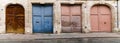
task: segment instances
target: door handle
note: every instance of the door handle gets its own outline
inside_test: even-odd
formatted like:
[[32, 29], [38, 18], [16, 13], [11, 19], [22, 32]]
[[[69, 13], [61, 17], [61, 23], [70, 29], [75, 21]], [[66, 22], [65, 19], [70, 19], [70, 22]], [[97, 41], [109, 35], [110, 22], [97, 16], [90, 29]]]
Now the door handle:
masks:
[[39, 21], [36, 21], [36, 23], [39, 23]]
[[106, 22], [103, 23], [106, 24]]

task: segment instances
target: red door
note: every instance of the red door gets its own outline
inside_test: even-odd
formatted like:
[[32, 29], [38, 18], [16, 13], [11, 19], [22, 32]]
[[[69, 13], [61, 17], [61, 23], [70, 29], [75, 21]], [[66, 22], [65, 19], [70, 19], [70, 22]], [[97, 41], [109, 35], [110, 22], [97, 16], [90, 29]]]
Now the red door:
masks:
[[82, 28], [81, 23], [81, 6], [79, 5], [62, 5], [61, 10], [62, 8], [62, 32], [81, 32], [81, 26]]
[[91, 10], [91, 24], [92, 32], [111, 32], [111, 26], [112, 28], [111, 24], [112, 26], [111, 18], [112, 20], [111, 15], [112, 15], [111, 12], [110, 8], [104, 5], [95, 5], [97, 6], [93, 6]]

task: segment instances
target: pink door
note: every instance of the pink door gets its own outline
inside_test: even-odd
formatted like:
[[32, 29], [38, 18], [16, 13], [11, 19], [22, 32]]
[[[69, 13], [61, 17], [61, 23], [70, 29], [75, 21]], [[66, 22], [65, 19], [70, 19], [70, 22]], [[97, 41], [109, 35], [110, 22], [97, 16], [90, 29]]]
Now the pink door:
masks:
[[62, 16], [61, 14], [62, 18], [61, 22], [62, 20], [62, 32], [81, 32], [81, 26], [82, 28], [81, 23], [81, 6], [79, 5], [62, 5], [61, 10], [62, 8]]
[[112, 15], [109, 7], [108, 7], [104, 5], [95, 5], [97, 6], [93, 6], [91, 10], [91, 24], [92, 32], [111, 32], [112, 27], [111, 29], [112, 26], [110, 25], [112, 25], [111, 18], [112, 20], [111, 15]]

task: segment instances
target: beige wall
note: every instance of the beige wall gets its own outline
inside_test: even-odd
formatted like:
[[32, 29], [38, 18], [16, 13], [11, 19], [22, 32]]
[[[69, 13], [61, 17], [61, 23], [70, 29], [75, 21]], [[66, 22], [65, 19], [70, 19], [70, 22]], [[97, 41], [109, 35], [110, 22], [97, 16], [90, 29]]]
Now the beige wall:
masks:
[[[53, 22], [54, 27], [53, 30], [54, 28], [54, 33], [60, 34], [61, 32], [61, 7], [60, 9], [62, 3], [63, 4], [82, 4], [82, 28], [83, 32], [87, 33], [91, 31], [90, 18], [90, 12], [89, 12], [92, 6], [96, 4], [104, 4], [108, 6], [110, 6], [110, 7], [112, 10], [112, 25], [113, 23], [112, 28], [113, 32], [118, 32], [120, 29], [120, 18], [119, 21], [118, 25], [119, 23], [119, 29], [117, 26], [117, 7], [116, 9], [117, 4], [116, 3], [118, 2], [114, 1], [106, 1], [102, 0], [98, 1], [81, 1], [67, 0], [63, 1], [65, 0], [57, 0], [59, 1], [53, 0], [46, 0], [48, 1], [44, 0], [23, 0], [25, 1], [21, 0], [1, 0], [0, 3], [1, 4], [0, 7], [0, 33], [5, 33], [6, 32], [5, 21], [5, 14], [6, 6], [10, 4], [19, 4], [23, 6], [25, 10], [25, 32], [26, 34], [30, 34], [33, 33], [32, 30], [32, 5], [33, 3], [44, 4], [48, 3], [53, 4], [54, 10], [54, 17], [53, 15], [54, 19], [53, 21], [54, 23]], [[119, 7], [120, 5], [120, 0], [119, 2]], [[119, 13], [120, 11], [120, 6], [119, 8]], [[119, 15], [120, 17], [120, 12]]]

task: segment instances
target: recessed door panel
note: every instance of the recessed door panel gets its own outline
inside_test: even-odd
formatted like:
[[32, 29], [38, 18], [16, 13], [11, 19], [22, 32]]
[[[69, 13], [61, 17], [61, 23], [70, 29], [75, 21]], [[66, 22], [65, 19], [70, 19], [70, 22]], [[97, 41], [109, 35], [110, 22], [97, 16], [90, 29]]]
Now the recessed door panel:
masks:
[[62, 25], [62, 32], [64, 32], [69, 33], [67, 32], [72, 32], [71, 28], [70, 17], [71, 16], [62, 16], [62, 21], [61, 19]]
[[52, 28], [53, 21], [52, 23], [52, 17], [45, 17], [44, 20], [44, 31], [49, 32], [53, 32], [53, 28], [52, 30], [53, 26]]
[[70, 20], [70, 16], [62, 16], [62, 20], [61, 20], [62, 22], [62, 26], [65, 27], [70, 27], [71, 25]]
[[37, 33], [38, 31], [38, 33], [42, 31], [42, 20], [41, 22], [42, 18], [43, 17], [33, 17], [33, 28], [34, 26], [33, 32]]
[[52, 5], [45, 5], [44, 10], [45, 14], [44, 12], [44, 15], [51, 16], [52, 16], [53, 12], [52, 14], [53, 10], [53, 9]]
[[61, 10], [62, 15], [70, 15], [70, 7], [65, 5], [62, 5]]
[[93, 32], [98, 32], [99, 28], [99, 24], [98, 21], [99, 23], [98, 19], [98, 15], [96, 14], [91, 14], [91, 27]]
[[97, 14], [98, 16], [98, 6], [96, 5], [95, 7], [94, 5], [91, 9], [90, 13], [93, 14]]
[[73, 16], [72, 15], [71, 20], [72, 27], [81, 27], [81, 16]]
[[81, 15], [82, 11], [81, 13], [81, 6], [77, 5], [73, 5], [75, 6], [71, 6], [71, 10], [70, 11], [72, 12], [69, 12], [73, 15]]
[[103, 6], [100, 6], [99, 9], [99, 13], [102, 14], [109, 14], [107, 15], [111, 14], [111, 9], [110, 11], [109, 7], [105, 6], [107, 7]]
[[112, 28], [111, 23], [111, 16], [109, 15], [101, 15], [100, 18], [101, 16], [100, 20], [99, 24], [100, 22], [100, 31], [106, 32], [104, 31], [108, 32], [111, 32], [111, 26]]
[[43, 13], [43, 9], [41, 5], [33, 5], [33, 6], [32, 10], [33, 8], [32, 14], [34, 15], [41, 16]]
[[72, 27], [72, 32], [79, 32], [79, 34], [82, 30], [81, 27]]
[[72, 28], [70, 27], [62, 27], [62, 32], [65, 33], [71, 33], [72, 32]]

